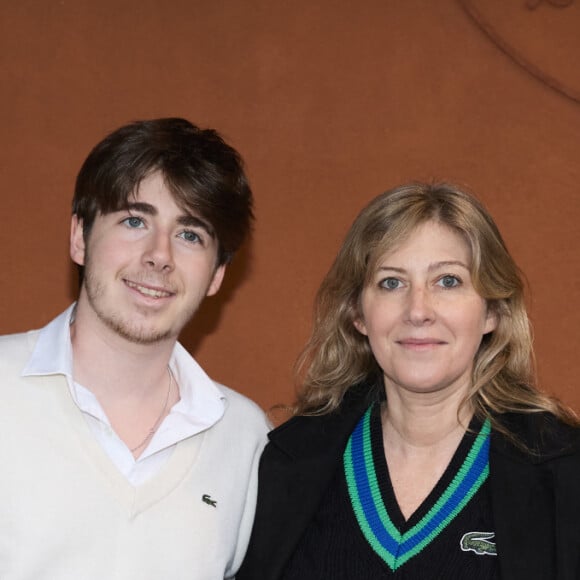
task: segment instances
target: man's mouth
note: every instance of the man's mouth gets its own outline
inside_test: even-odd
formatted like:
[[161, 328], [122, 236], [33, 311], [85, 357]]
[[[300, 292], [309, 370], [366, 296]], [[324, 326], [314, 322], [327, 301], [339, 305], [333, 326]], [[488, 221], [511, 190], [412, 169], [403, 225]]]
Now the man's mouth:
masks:
[[129, 287], [137, 291], [141, 294], [148, 297], [157, 298], [165, 298], [169, 297], [173, 295], [173, 293], [166, 290], [150, 286], [146, 286], [124, 279], [125, 284]]

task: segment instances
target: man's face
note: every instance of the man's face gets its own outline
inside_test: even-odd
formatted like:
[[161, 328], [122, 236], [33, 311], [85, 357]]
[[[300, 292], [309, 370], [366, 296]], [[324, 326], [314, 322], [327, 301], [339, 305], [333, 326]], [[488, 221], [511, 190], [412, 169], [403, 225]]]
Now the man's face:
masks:
[[134, 343], [149, 344], [168, 339], [176, 339], [205, 296], [218, 292], [226, 266], [216, 267], [218, 242], [211, 235], [209, 226], [197, 216], [187, 213], [176, 204], [160, 173], [154, 173], [142, 181], [135, 197], [130, 200], [128, 209], [96, 217], [85, 246], [81, 223], [73, 216], [71, 235], [71, 257], [78, 264], [84, 266], [84, 278], [77, 306], [76, 320], [85, 320], [95, 328], [107, 329]]

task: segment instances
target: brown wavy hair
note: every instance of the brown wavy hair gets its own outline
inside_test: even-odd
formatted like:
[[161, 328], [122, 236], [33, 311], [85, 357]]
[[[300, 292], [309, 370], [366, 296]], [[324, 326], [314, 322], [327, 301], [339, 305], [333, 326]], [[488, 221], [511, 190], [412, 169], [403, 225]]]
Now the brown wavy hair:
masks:
[[471, 255], [470, 271], [474, 287], [497, 317], [497, 328], [484, 336], [475, 358], [471, 386], [463, 404], [470, 404], [481, 419], [508, 412], [550, 412], [570, 424], [578, 424], [572, 412], [551, 397], [538, 390], [536, 386], [530, 325], [524, 301], [524, 284], [521, 272], [510, 255], [494, 221], [478, 200], [456, 186], [446, 183], [430, 184], [414, 183], [395, 188], [376, 197], [363, 209], [350, 228], [335, 260], [317, 293], [313, 332], [297, 364], [297, 374], [300, 387], [294, 409], [294, 414], [325, 414], [337, 409], [349, 388], [362, 383], [375, 384], [383, 374], [369, 346], [367, 337], [357, 331], [353, 322], [360, 317], [360, 297], [383, 255], [397, 247], [421, 224], [433, 220], [459, 233], [469, 246]]
[[179, 206], [188, 212], [196, 213], [207, 222], [218, 243], [218, 264], [228, 264], [249, 233], [253, 218], [253, 195], [245, 173], [244, 163], [239, 153], [224, 141], [221, 135], [213, 129], [202, 129], [183, 118], [162, 118], [133, 122], [116, 129], [94, 147], [82, 165], [76, 180], [72, 211], [83, 223], [83, 236], [87, 240], [96, 216], [113, 212], [126, 208], [130, 198], [136, 193], [142, 180], [156, 171], [162, 172], [165, 183]]

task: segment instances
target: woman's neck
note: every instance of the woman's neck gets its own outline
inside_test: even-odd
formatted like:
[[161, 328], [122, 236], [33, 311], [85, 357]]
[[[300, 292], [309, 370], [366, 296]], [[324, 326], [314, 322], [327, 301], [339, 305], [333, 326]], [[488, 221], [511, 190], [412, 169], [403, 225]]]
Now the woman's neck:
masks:
[[456, 389], [451, 392], [422, 393], [406, 392], [386, 386], [387, 396], [387, 401], [382, 410], [382, 421], [385, 440], [389, 440], [389, 446], [394, 445], [410, 449], [435, 448], [441, 445], [445, 446], [458, 444], [470, 421], [473, 414], [471, 406], [463, 404], [465, 399], [466, 389]]

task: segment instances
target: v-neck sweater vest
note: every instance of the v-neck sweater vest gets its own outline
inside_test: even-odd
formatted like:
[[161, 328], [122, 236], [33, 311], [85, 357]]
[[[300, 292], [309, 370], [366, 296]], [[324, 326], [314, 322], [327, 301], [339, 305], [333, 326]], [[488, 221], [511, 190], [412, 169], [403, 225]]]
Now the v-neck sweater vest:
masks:
[[240, 395], [222, 386], [228, 401], [224, 417], [208, 430], [179, 443], [161, 471], [141, 486], [133, 487], [115, 467], [95, 440], [70, 395], [65, 378], [61, 376], [21, 377], [20, 372], [29, 354], [35, 334], [2, 337], [0, 365], [0, 456], [3, 472], [0, 482], [0, 573], [1, 580], [138, 580], [210, 580], [233, 577], [243, 557], [251, 529], [255, 506], [257, 462], [265, 440], [266, 425], [262, 414], [254, 404]]

